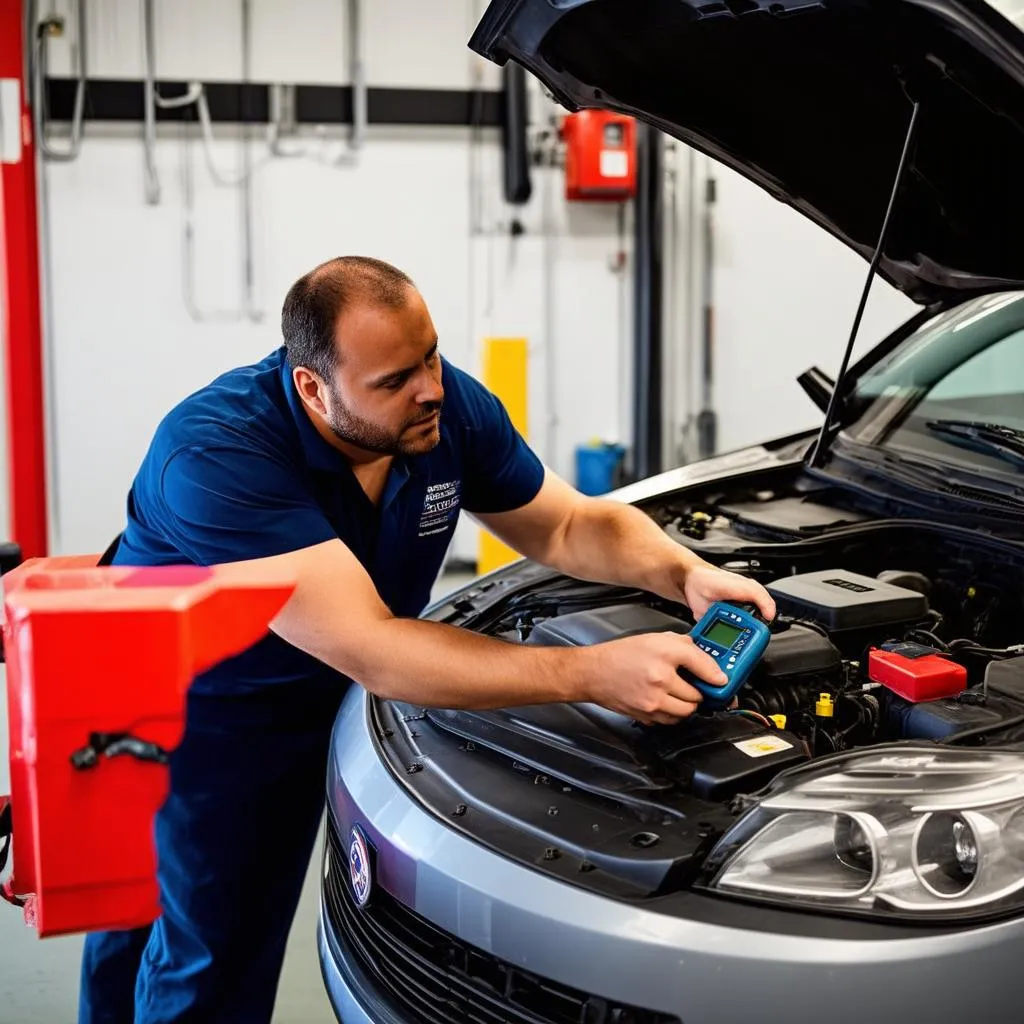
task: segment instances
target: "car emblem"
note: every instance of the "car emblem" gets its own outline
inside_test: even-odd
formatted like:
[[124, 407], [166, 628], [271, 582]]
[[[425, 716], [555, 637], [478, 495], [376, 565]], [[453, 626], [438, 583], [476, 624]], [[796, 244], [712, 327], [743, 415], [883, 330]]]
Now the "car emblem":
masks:
[[361, 908], [367, 905], [371, 894], [372, 881], [370, 861], [367, 843], [361, 829], [357, 826], [353, 826], [351, 832], [349, 854], [349, 868], [352, 891], [357, 905]]

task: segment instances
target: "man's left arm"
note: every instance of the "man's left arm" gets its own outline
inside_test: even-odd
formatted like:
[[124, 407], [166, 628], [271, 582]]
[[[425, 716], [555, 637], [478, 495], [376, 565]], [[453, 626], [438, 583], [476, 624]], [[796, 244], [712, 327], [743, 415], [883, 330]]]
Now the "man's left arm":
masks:
[[767, 591], [753, 580], [716, 568], [667, 536], [657, 524], [639, 509], [615, 501], [584, 496], [548, 470], [539, 492], [529, 503], [512, 511], [476, 514], [482, 525], [525, 556], [573, 577], [596, 582], [640, 588], [687, 605], [695, 616], [700, 617], [711, 603], [718, 600], [755, 604], [767, 620], [775, 617], [775, 605]]

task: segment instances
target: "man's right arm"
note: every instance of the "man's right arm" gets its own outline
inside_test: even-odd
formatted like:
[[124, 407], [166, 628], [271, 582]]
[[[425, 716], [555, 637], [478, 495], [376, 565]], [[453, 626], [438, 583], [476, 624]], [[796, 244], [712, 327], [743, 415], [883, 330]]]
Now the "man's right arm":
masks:
[[652, 634], [585, 648], [552, 648], [520, 646], [440, 623], [395, 617], [383, 603], [363, 567], [341, 541], [334, 540], [264, 561], [297, 579], [295, 593], [271, 627], [282, 638], [353, 679], [378, 696], [436, 707], [481, 709], [551, 702], [592, 701], [647, 721], [670, 721], [689, 715], [701, 697], [698, 692], [678, 676], [677, 667], [684, 665], [720, 682], [719, 668], [684, 635]]
[[516, 645], [435, 622], [396, 618], [382, 601], [365, 569], [342, 541], [286, 462], [253, 451], [225, 448], [180, 450], [165, 465], [161, 480], [161, 500], [145, 511], [188, 560], [200, 565], [230, 565], [244, 576], [249, 567], [265, 565], [284, 571], [297, 582], [294, 594], [271, 627], [280, 637], [379, 695], [429, 706], [482, 709], [548, 702], [591, 701], [646, 721], [674, 721], [693, 712], [701, 694], [679, 676], [677, 669], [684, 666], [709, 681], [725, 682], [716, 664], [686, 637], [671, 632], [633, 637], [586, 648], [548, 648]]

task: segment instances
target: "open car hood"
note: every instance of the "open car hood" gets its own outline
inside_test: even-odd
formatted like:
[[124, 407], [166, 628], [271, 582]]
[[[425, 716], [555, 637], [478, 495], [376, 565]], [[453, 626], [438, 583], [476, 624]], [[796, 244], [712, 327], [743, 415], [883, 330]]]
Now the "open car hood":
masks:
[[535, 74], [567, 108], [604, 107], [637, 116], [742, 173], [868, 258], [874, 254], [915, 101], [920, 103], [916, 136], [878, 270], [883, 277], [917, 302], [958, 300], [972, 293], [1024, 283], [1024, 210], [1020, 182], [1024, 161], [1024, 42], [1023, 0], [640, 0], [493, 0], [472, 38], [470, 48], [501, 65], [512, 58]]

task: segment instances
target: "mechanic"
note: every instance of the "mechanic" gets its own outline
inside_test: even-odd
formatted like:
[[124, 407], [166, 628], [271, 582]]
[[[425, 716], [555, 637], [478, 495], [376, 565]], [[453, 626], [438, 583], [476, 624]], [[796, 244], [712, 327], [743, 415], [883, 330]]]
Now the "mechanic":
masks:
[[170, 793], [154, 824], [163, 915], [149, 928], [89, 935], [84, 948], [80, 1024], [162, 1024], [166, 1022], [270, 1022], [288, 934], [321, 819], [331, 725], [349, 680], [380, 696], [447, 708], [485, 708], [562, 701], [592, 701], [646, 722], [672, 723], [693, 713], [701, 697], [676, 671], [682, 665], [712, 683], [725, 681], [715, 663], [681, 634], [645, 635], [576, 650], [522, 647], [416, 618], [428, 602], [461, 508], [525, 556], [579, 578], [646, 589], [702, 613], [714, 599], [754, 602], [768, 619], [776, 611], [766, 591], [753, 581], [714, 568], [671, 540], [642, 512], [617, 502], [584, 497], [545, 468], [514, 428], [497, 397], [441, 357], [435, 328], [423, 299], [405, 273], [372, 258], [346, 257], [326, 262], [299, 280], [286, 296], [282, 316], [284, 346], [258, 364], [229, 371], [176, 406], [158, 427], [127, 498], [127, 523], [112, 559], [115, 564], [280, 564], [298, 580], [294, 595], [259, 644], [198, 677], [188, 694], [185, 737], [171, 759]]

